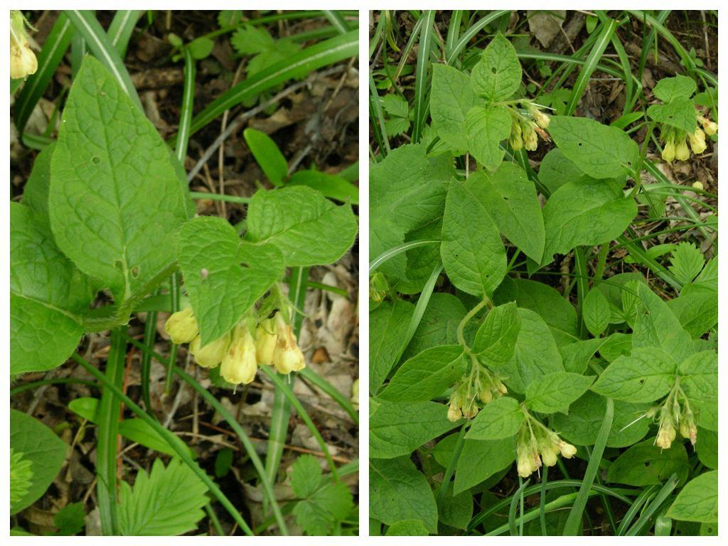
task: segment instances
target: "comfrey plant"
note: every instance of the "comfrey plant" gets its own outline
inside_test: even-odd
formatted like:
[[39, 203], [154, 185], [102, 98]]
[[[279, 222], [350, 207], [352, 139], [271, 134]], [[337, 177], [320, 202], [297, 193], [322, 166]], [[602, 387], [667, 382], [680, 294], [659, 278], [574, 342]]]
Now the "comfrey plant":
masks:
[[[519, 53], [502, 33], [494, 31], [481, 50], [459, 41], [466, 12], [454, 12], [440, 25], [435, 12], [427, 11], [418, 22], [420, 38], [412, 107], [400, 95], [399, 71], [377, 70], [373, 81], [385, 98], [372, 98], [375, 151], [370, 170], [370, 390], [370, 510], [373, 532], [424, 534], [523, 534], [580, 534], [587, 500], [597, 487], [600, 495], [628, 491], [630, 507], [673, 520], [683, 529], [697, 521], [707, 534], [715, 529], [717, 480], [717, 257], [706, 258], [693, 242], [649, 245], [651, 237], [636, 234], [646, 221], [664, 223], [666, 195], [685, 205], [688, 217], [695, 212], [681, 194], [704, 187], [670, 183], [654, 165], [648, 151], [669, 161], [707, 152], [718, 128], [705, 105], [714, 94], [709, 88], [697, 98], [695, 78], [684, 76], [661, 80], [641, 110], [627, 101], [624, 118], [611, 125], [573, 115], [591, 71], [582, 76], [559, 116], [544, 106], [536, 86], [525, 86]], [[614, 534], [643, 533], [655, 523], [653, 515], [646, 518], [610, 527]], [[413, 122], [409, 138], [390, 138], [389, 128], [403, 129], [400, 118]], [[427, 32], [438, 25], [449, 30], [441, 49]], [[646, 128], [642, 148], [626, 125]], [[383, 14], [377, 31], [383, 44], [390, 20]], [[579, 488], [578, 495], [559, 492], [560, 487]], [[612, 514], [611, 500], [604, 500], [604, 511]], [[474, 24], [502, 16], [493, 12]]]

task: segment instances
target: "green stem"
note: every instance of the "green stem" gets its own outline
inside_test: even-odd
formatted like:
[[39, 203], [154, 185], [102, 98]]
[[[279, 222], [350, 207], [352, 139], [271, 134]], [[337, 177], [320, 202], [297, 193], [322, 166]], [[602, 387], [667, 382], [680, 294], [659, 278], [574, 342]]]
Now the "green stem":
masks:
[[461, 321], [458, 326], [457, 333], [457, 337], [459, 344], [464, 347], [465, 352], [470, 352], [470, 349], [465, 341], [464, 336], [464, 329], [469, 322], [481, 309], [487, 305], [492, 305], [490, 301], [486, 296], [482, 301], [467, 313], [466, 315]]

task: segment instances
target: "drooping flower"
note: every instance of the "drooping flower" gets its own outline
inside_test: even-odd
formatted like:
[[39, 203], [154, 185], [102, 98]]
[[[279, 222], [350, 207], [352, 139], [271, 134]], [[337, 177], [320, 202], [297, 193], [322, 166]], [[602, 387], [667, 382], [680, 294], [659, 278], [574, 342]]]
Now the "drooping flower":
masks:
[[707, 118], [703, 116], [698, 116], [698, 120], [702, 126], [704, 131], [706, 135], [711, 136], [717, 133], [718, 129], [718, 125], [716, 122], [712, 121]]
[[668, 141], [663, 148], [662, 155], [661, 153], [662, 159], [670, 163], [675, 159], [675, 145], [673, 141]]
[[679, 161], [686, 161], [690, 158], [690, 153], [687, 142], [684, 138], [676, 145], [675, 154], [675, 158]]
[[281, 313], [277, 313], [275, 318], [276, 336], [276, 345], [273, 354], [273, 364], [279, 373], [284, 374], [288, 374], [293, 371], [299, 371], [306, 367], [305, 358], [301, 350], [298, 346], [295, 335], [292, 330], [291, 326], [285, 322]]
[[220, 374], [227, 382], [236, 385], [241, 383], [246, 385], [254, 380], [257, 370], [256, 345], [247, 324], [243, 323], [235, 328], [231, 342], [223, 359], [222, 358]]
[[259, 324], [256, 331], [256, 350], [258, 363], [264, 365], [273, 365], [273, 357], [276, 345], [277, 337], [275, 330], [274, 321], [271, 319], [266, 319]]
[[558, 445], [561, 455], [565, 458], [569, 459], [573, 457], [577, 452], [577, 448], [573, 445], [562, 440], [559, 440]]
[[213, 368], [217, 367], [225, 356], [230, 343], [230, 334], [227, 334], [211, 342], [204, 346], [201, 346], [201, 339], [199, 335], [192, 340], [189, 349], [196, 362], [201, 366], [207, 368]]
[[550, 117], [546, 114], [540, 110], [536, 109], [533, 112], [534, 120], [539, 127], [543, 129], [547, 129], [549, 125], [550, 121]]
[[29, 44], [27, 33], [25, 29], [26, 23], [25, 19], [20, 11], [11, 10], [10, 37], [10, 77], [13, 79], [22, 79], [35, 73], [38, 67], [37, 59]]
[[688, 138], [690, 142], [690, 146], [694, 154], [699, 154], [704, 152], [707, 146], [705, 140], [705, 133], [701, 129], [697, 129], [693, 134], [689, 134]]
[[188, 343], [192, 341], [199, 333], [198, 325], [191, 306], [180, 311], [173, 313], [168, 319], [165, 324], [165, 329], [169, 335], [173, 343], [177, 344]]

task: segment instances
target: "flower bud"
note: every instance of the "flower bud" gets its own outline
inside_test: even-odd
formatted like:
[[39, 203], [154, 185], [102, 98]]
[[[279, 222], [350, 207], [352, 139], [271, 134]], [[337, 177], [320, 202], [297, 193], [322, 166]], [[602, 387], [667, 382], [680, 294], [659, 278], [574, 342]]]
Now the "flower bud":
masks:
[[538, 136], [535, 130], [529, 126], [527, 131], [524, 131], [524, 146], [526, 150], [531, 151], [536, 151], [538, 146]]
[[199, 366], [207, 368], [214, 368], [218, 366], [225, 356], [230, 342], [230, 335], [227, 334], [211, 342], [204, 346], [201, 346], [201, 340], [200, 336], [195, 337], [190, 346], [190, 352]]
[[172, 342], [178, 345], [191, 342], [199, 333], [198, 325], [191, 307], [188, 307], [180, 311], [173, 313], [167, 320], [165, 324], [165, 330], [169, 335]]
[[536, 123], [539, 127], [543, 129], [547, 129], [550, 123], [550, 119], [548, 115], [537, 109], [535, 109], [533, 113], [534, 119]]
[[277, 337], [276, 344], [273, 354], [273, 364], [279, 373], [284, 374], [288, 374], [293, 371], [299, 371], [305, 367], [305, 359], [303, 354], [298, 346], [290, 325], [286, 324], [281, 313], [277, 313], [275, 318], [276, 332]]
[[236, 327], [232, 340], [226, 354], [222, 360], [220, 374], [227, 382], [236, 385], [240, 383], [245, 384], [252, 382], [255, 377], [257, 370], [256, 349], [255, 342], [246, 324]]
[[675, 145], [673, 141], [668, 141], [665, 145], [662, 152], [662, 159], [669, 163], [671, 163], [675, 158]]
[[557, 455], [559, 451], [558, 447], [551, 445], [542, 449], [541, 455], [544, 465], [551, 467], [555, 465], [557, 461]]
[[493, 395], [489, 387], [488, 386], [484, 386], [480, 389], [479, 393], [479, 397], [480, 401], [484, 404], [486, 404], [490, 403], [493, 399]]
[[462, 417], [462, 413], [459, 407], [452, 405], [450, 405], [447, 413], [447, 417], [449, 421], [454, 422], [459, 421]]
[[33, 74], [37, 71], [38, 66], [36, 57], [30, 46], [25, 28], [25, 19], [20, 11], [13, 10], [11, 13], [10, 38], [10, 77], [13, 79], [21, 79]]
[[689, 159], [690, 153], [686, 140], [682, 140], [681, 142], [677, 144], [675, 151], [675, 158], [679, 161], [685, 161]]
[[655, 444], [662, 449], [669, 449], [676, 436], [676, 432], [671, 422], [667, 421], [659, 428], [658, 433]]
[[529, 452], [526, 450], [519, 450], [517, 460], [517, 465], [518, 475], [523, 478], [528, 478], [532, 474], [535, 469], [532, 464], [531, 458]]
[[463, 414], [466, 419], [474, 419], [477, 415], [479, 411], [478, 407], [475, 403], [471, 403], [467, 408], [463, 410]]
[[702, 130], [696, 129], [695, 133], [688, 135], [688, 136], [693, 153], [698, 154], [704, 152], [707, 146], [705, 140], [705, 135]]
[[704, 189], [704, 187], [702, 183], [703, 182], [697, 181], [692, 184], [693, 189], [702, 190]]
[[503, 395], [507, 394], [508, 390], [507, 388], [502, 381], [498, 380], [497, 381], [497, 387], [500, 393]]
[[698, 120], [702, 125], [706, 135], [711, 136], [717, 133], [718, 129], [718, 124], [710, 120], [703, 116], [698, 116]]
[[277, 336], [274, 331], [274, 321], [271, 319], [261, 321], [256, 331], [256, 351], [258, 363], [262, 365], [272, 365], [274, 352], [276, 346]]
[[569, 459], [573, 457], [577, 452], [577, 448], [574, 446], [560, 439], [557, 444], [557, 445], [563, 457]]

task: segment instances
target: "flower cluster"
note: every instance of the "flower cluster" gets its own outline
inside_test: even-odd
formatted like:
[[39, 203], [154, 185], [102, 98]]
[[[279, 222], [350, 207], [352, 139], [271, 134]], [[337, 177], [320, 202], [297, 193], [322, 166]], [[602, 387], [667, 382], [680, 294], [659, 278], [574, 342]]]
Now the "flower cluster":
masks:
[[526, 420], [519, 430], [517, 438], [517, 470], [520, 477], [526, 478], [543, 465], [549, 466], [555, 466], [559, 454], [568, 459], [572, 458], [576, 453], [576, 447], [562, 440], [557, 433], [547, 428], [528, 414]]
[[471, 419], [477, 416], [479, 409], [476, 398], [485, 405], [508, 392], [502, 380], [476, 362], [475, 373], [472, 372], [455, 386], [450, 397], [447, 418], [454, 423], [462, 418]]
[[21, 79], [33, 74], [37, 71], [38, 66], [37, 59], [33, 51], [31, 50], [26, 29], [27, 22], [21, 12], [13, 10], [11, 11], [10, 34], [10, 77], [13, 79]]
[[718, 125], [714, 122], [703, 116], [697, 116], [697, 120], [703, 128], [696, 127], [694, 133], [686, 133], [685, 131], [672, 127], [663, 126], [660, 137], [664, 144], [662, 154], [662, 158], [670, 164], [673, 160], [684, 161], [689, 159], [691, 149], [694, 154], [700, 154], [704, 152], [707, 147], [706, 140], [706, 135], [711, 136], [717, 133]]
[[658, 432], [655, 440], [655, 444], [662, 449], [669, 449], [672, 443], [676, 438], [678, 430], [682, 438], [689, 439], [692, 445], [695, 445], [697, 438], [697, 429], [694, 415], [689, 405], [688, 399], [683, 395], [681, 404], [678, 396], [683, 393], [679, 388], [670, 393], [662, 407], [651, 408], [647, 413], [648, 416], [653, 417], [659, 413], [658, 428]]
[[247, 384], [253, 381], [259, 365], [273, 365], [279, 373], [286, 374], [306, 368], [305, 359], [290, 325], [285, 320], [282, 313], [276, 312], [274, 317], [260, 321], [255, 327], [251, 327], [252, 318], [246, 317], [230, 332], [202, 347], [197, 322], [191, 306], [171, 315], [164, 327], [175, 344], [188, 343], [191, 354], [199, 365], [206, 368], [215, 368], [220, 365], [220, 374], [229, 384]]
[[511, 134], [508, 141], [513, 150], [517, 151], [523, 148], [529, 151], [535, 151], [538, 146], [538, 138], [540, 135], [543, 140], [549, 140], [548, 134], [544, 130], [549, 126], [550, 120], [549, 116], [540, 110], [537, 106], [530, 102], [528, 102], [526, 107], [527, 111], [527, 117], [518, 111], [512, 109], [512, 117]]

